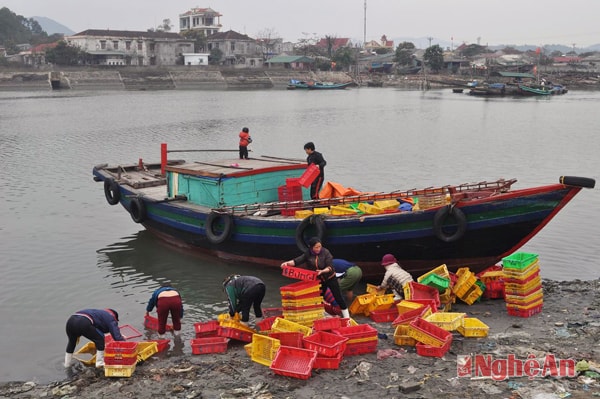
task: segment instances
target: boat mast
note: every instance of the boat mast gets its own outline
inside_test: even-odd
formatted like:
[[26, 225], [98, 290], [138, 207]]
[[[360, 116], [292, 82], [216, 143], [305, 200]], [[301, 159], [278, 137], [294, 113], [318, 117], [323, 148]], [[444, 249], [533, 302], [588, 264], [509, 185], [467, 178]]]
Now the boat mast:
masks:
[[366, 51], [366, 26], [367, 20], [366, 16], [367, 10], [367, 0], [364, 0], [364, 19], [363, 38], [363, 47]]

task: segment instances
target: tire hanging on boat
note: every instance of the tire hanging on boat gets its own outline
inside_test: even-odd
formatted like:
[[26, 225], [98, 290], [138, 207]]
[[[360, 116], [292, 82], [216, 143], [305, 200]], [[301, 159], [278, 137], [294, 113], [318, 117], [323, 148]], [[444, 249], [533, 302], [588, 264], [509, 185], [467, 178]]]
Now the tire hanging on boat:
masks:
[[296, 227], [296, 244], [300, 251], [304, 252], [308, 250], [308, 246], [305, 239], [304, 235], [306, 231], [310, 226], [314, 226], [316, 231], [314, 236], [318, 237], [322, 241], [325, 235], [326, 227], [323, 218], [317, 215], [311, 215], [302, 220], [300, 224]]
[[140, 197], [136, 197], [131, 199], [130, 206], [130, 214], [134, 222], [141, 223], [146, 220], [147, 213], [146, 211], [146, 207], [143, 201]]
[[[453, 205], [448, 205], [439, 209], [434, 216], [433, 223], [434, 235], [443, 242], [452, 243], [462, 238], [466, 232], [467, 222], [465, 214], [458, 208]], [[456, 231], [450, 233], [444, 232], [444, 225], [447, 220], [452, 218], [456, 221]]]
[[107, 202], [111, 205], [115, 205], [119, 203], [120, 199], [120, 191], [119, 184], [115, 180], [111, 178], [107, 178], [104, 182], [104, 191]]
[[[213, 244], [220, 244], [224, 242], [228, 239], [231, 234], [233, 226], [233, 219], [231, 215], [224, 213], [218, 213], [213, 211], [208, 215], [206, 220], [205, 225], [206, 236], [209, 242]], [[221, 231], [218, 231], [216, 228], [219, 223], [220, 220], [223, 226]]]
[[582, 177], [574, 176], [561, 176], [559, 180], [561, 184], [575, 186], [586, 188], [595, 188], [595, 179], [591, 178]]

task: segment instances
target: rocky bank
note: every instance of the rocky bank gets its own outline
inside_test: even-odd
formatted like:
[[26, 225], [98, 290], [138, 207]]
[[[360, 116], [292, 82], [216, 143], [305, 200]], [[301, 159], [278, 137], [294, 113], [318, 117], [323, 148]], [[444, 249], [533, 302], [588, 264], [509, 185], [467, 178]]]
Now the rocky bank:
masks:
[[[508, 316], [503, 299], [483, 300], [471, 306], [458, 302], [451, 309], [480, 319], [491, 328], [486, 338], [467, 338], [455, 333], [450, 351], [443, 358], [423, 357], [416, 354], [414, 347], [401, 347], [394, 344], [392, 323], [376, 323], [363, 316], [355, 317], [358, 323], [368, 323], [377, 329], [380, 336], [377, 353], [345, 357], [338, 370], [314, 370], [308, 381], [276, 375], [268, 368], [252, 361], [247, 355], [242, 342], [232, 340], [226, 352], [221, 354], [183, 355], [175, 349], [190, 342], [175, 342], [167, 352], [157, 354], [138, 366], [131, 378], [105, 378], [103, 371], [77, 365], [68, 370], [65, 380], [42, 385], [31, 382], [13, 382], [0, 385], [0, 398], [222, 398], [247, 398], [260, 399], [283, 398], [433, 398], [442, 396], [447, 399], [488, 398], [534, 399], [583, 398], [600, 397], [600, 280], [559, 282], [544, 280], [544, 303], [542, 313], [526, 318]], [[517, 359], [542, 361], [552, 354], [556, 360], [569, 358], [578, 364], [578, 371], [572, 376], [541, 376], [538, 368], [528, 369], [529, 376], [513, 377], [497, 380], [472, 372], [471, 376], [459, 377], [456, 372], [458, 355], [488, 355], [495, 359], [506, 359], [511, 355]]]

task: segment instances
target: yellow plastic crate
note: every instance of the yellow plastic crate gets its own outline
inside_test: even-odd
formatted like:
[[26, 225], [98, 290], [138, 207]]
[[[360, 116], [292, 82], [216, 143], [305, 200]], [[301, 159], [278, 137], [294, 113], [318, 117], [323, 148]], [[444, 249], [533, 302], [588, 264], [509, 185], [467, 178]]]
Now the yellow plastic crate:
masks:
[[317, 208], [313, 208], [313, 212], [315, 215], [318, 214], [325, 214], [330, 212], [328, 211], [330, 211], [328, 207], [315, 207]]
[[297, 300], [293, 299], [282, 299], [282, 306], [285, 307], [298, 307], [314, 305], [318, 305], [323, 303], [323, 297], [321, 296], [317, 296], [313, 297]]
[[135, 370], [136, 364], [130, 366], [120, 365], [115, 365], [109, 366], [105, 365], [104, 367], [105, 377], [131, 377]]
[[294, 312], [288, 312], [284, 311], [284, 318], [288, 320], [302, 324], [309, 321], [311, 322], [317, 319], [320, 319], [324, 317], [324, 309], [318, 309], [313, 311]]
[[505, 273], [501, 270], [497, 270], [495, 271], [489, 271], [484, 273], [479, 276], [479, 279], [486, 284], [490, 282], [499, 280], [503, 278]]
[[364, 343], [378, 340], [378, 336], [371, 336], [369, 337], [358, 338], [348, 339], [350, 340], [346, 341], [346, 344], [349, 344]]
[[251, 346], [251, 360], [260, 364], [270, 367], [272, 362], [275, 357], [280, 346], [280, 341], [281, 340], [262, 335], [255, 334], [252, 339]]
[[294, 216], [298, 219], [303, 219], [309, 216], [313, 215], [313, 211], [309, 210], [296, 210]]
[[371, 293], [377, 295], [384, 295], [386, 290], [387, 289], [377, 289], [378, 286], [373, 284], [367, 283], [366, 286], [366, 291], [367, 293]]
[[242, 318], [241, 317], [239, 313], [235, 313], [233, 317], [232, 317], [227, 313], [222, 313], [224, 314], [219, 314], [217, 317], [218, 322], [235, 320], [238, 321]]
[[536, 302], [543, 298], [543, 290], [540, 286], [540, 289], [526, 296], [514, 295], [505, 295], [505, 300], [507, 303], [524, 306], [532, 302]]
[[373, 202], [373, 205], [380, 208], [384, 210], [393, 210], [397, 209], [400, 205], [399, 201], [398, 201], [394, 199], [390, 200], [378, 200]]
[[245, 345], [244, 344], [244, 348], [248, 356], [252, 356], [252, 342], [249, 343]]
[[446, 264], [443, 264], [422, 275], [417, 278], [417, 282], [421, 283], [421, 281], [430, 275], [433, 274], [439, 275], [439, 276], [450, 279], [450, 275], [448, 270]]
[[503, 269], [503, 273], [505, 278], [520, 280], [526, 280], [533, 275], [539, 271], [539, 263], [540, 262], [536, 261], [523, 270]]
[[[94, 342], [88, 342], [82, 347], [74, 353], [73, 357], [79, 361], [83, 364], [87, 366], [94, 366], [96, 358], [96, 348]], [[88, 358], [85, 356], [80, 356], [82, 355], [92, 355]]]
[[363, 294], [356, 297], [355, 298], [349, 308], [349, 312], [352, 314], [363, 314], [367, 309], [367, 305], [374, 301], [377, 295], [373, 293], [369, 293], [367, 294]]
[[444, 292], [440, 294], [440, 302], [443, 304], [455, 303], [456, 299], [456, 295], [453, 293], [451, 288], [447, 288]]
[[415, 346], [417, 342], [415, 339], [407, 335], [409, 326], [406, 324], [402, 324], [396, 326], [394, 333], [394, 344], [402, 346]]
[[386, 295], [376, 295], [374, 300], [369, 303], [366, 310], [369, 313], [376, 310], [386, 310], [392, 307], [394, 303], [394, 294], [388, 294]]
[[337, 216], [352, 215], [356, 215], [357, 211], [349, 207], [347, 207], [336, 205], [334, 205], [330, 207], [330, 214], [333, 215]]
[[158, 353], [158, 347], [157, 342], [138, 342], [137, 347], [137, 358], [138, 362], [145, 361], [153, 355]]
[[424, 306], [422, 303], [412, 302], [408, 300], [401, 300], [396, 306], [400, 315], [407, 312], [408, 311], [420, 308]]
[[277, 332], [283, 332], [287, 331], [296, 332], [300, 332], [306, 336], [310, 335], [312, 332], [312, 328], [300, 324], [295, 322], [280, 318], [277, 318], [274, 322], [272, 326], [271, 330]]
[[537, 287], [541, 287], [542, 284], [541, 277], [537, 276], [528, 282], [524, 284], [510, 283], [506, 283], [504, 284], [506, 294], [514, 295], [518, 295], [522, 293], [526, 293], [532, 290]]
[[452, 290], [458, 297], [462, 299], [462, 298], [476, 283], [477, 279], [474, 273], [470, 272], [467, 268], [467, 271], [459, 275], [458, 279], [454, 285], [453, 284]]
[[458, 296], [461, 300], [469, 305], [471, 305], [478, 299], [482, 296], [483, 292], [481, 288], [476, 284], [475, 284], [462, 296]]
[[362, 212], [366, 214], [380, 214], [384, 212], [384, 209], [378, 207], [367, 203], [360, 203], [358, 207], [358, 209]]
[[466, 337], [486, 337], [489, 331], [489, 327], [484, 323], [476, 318], [466, 317], [462, 320], [462, 324], [457, 330], [460, 334]]
[[425, 318], [425, 320], [442, 328], [447, 331], [454, 331], [458, 329], [463, 324], [463, 320], [466, 314], [464, 313], [435, 312]]

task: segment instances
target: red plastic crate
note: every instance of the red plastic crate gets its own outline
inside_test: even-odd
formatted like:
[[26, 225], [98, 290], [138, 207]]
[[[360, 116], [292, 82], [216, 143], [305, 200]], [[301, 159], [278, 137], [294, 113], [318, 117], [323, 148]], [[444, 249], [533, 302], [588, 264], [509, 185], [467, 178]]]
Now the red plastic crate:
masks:
[[345, 350], [343, 354], [345, 356], [351, 356], [364, 354], [368, 353], [372, 353], [377, 351], [378, 339], [377, 338], [368, 341], [353, 343], [348, 343]]
[[398, 317], [392, 321], [392, 325], [395, 326], [402, 324], [408, 324], [413, 320], [419, 317], [423, 317], [424, 314], [430, 309], [430, 305], [425, 305], [425, 306], [408, 311], [398, 315]]
[[278, 197], [280, 202], [297, 201], [302, 201], [302, 189], [300, 185], [296, 186], [297, 185], [284, 185], [278, 187]]
[[407, 334], [419, 342], [433, 346], [442, 347], [446, 342], [448, 336], [452, 336], [452, 333], [441, 328], [421, 318], [417, 318], [410, 322]]
[[308, 188], [312, 183], [319, 175], [320, 174], [320, 170], [318, 166], [314, 164], [309, 164], [305, 171], [300, 177], [298, 181], [299, 184], [306, 188]]
[[363, 324], [359, 325], [346, 327], [342, 327], [338, 329], [333, 330], [333, 333], [352, 339], [372, 337], [377, 337], [377, 330], [369, 325], [367, 324]]
[[304, 281], [317, 281], [317, 273], [318, 272], [298, 267], [290, 266], [284, 266], [282, 269], [282, 275], [289, 278], [292, 278]]
[[312, 370], [317, 356], [317, 352], [310, 350], [292, 347], [281, 346], [278, 351], [270, 367], [271, 370], [276, 374], [306, 380], [311, 376]]
[[490, 299], [495, 299], [504, 298], [505, 294], [505, 290], [504, 289], [505, 285], [503, 280], [498, 280], [494, 281], [486, 282], [486, 290], [483, 292], [482, 297]]
[[137, 353], [137, 342], [116, 341], [112, 341], [105, 345], [105, 355], [108, 357], [117, 355], [132, 356], [136, 357]]
[[389, 322], [395, 320], [399, 315], [398, 309], [395, 306], [387, 310], [375, 310], [370, 312], [369, 316], [373, 321], [381, 323], [385, 322]]
[[105, 356], [104, 360], [106, 365], [111, 366], [131, 366], [136, 364], [138, 359], [137, 360], [137, 355], [131, 356], [122, 356], [118, 354], [114, 356]]
[[[151, 330], [158, 331], [159, 322], [157, 318], [150, 315], [145, 315], [144, 318], [144, 327]], [[166, 331], [170, 331], [174, 330], [172, 325], [167, 323], [166, 326]]]
[[316, 351], [318, 354], [329, 357], [333, 357], [345, 351], [346, 345], [348, 338], [335, 334], [323, 331], [319, 331], [315, 333], [303, 338], [303, 344], [304, 348]]
[[157, 344], [157, 348], [158, 352], [161, 352], [165, 350], [169, 347], [170, 343], [170, 340], [168, 339], [157, 339], [155, 340], [149, 340], [152, 342], [156, 342]]
[[520, 309], [512, 307], [507, 307], [508, 314], [512, 316], [527, 318], [542, 312], [543, 303], [528, 309]]
[[203, 338], [196, 338], [191, 340], [192, 353], [197, 355], [202, 354], [217, 353], [221, 353], [226, 351], [229, 340], [228, 338], [220, 337], [207, 337]]
[[231, 327], [227, 327], [219, 326], [217, 330], [217, 337], [223, 337], [230, 338], [245, 342], [252, 342], [252, 337], [253, 333], [235, 328]]
[[300, 281], [284, 286], [280, 287], [280, 293], [282, 298], [286, 298], [295, 299], [301, 296], [308, 296], [308, 294], [316, 294], [316, 296], [320, 295], [321, 288], [320, 286], [320, 282], [316, 281]]
[[120, 332], [124, 339], [127, 340], [134, 338], [141, 337], [142, 333], [129, 324], [127, 324], [119, 327]]
[[277, 339], [280, 341], [281, 346], [285, 346], [301, 348], [303, 347], [303, 340], [304, 334], [300, 332], [291, 331], [287, 332], [271, 332], [267, 335], [272, 338]]
[[324, 331], [338, 329], [342, 327], [342, 322], [341, 318], [337, 317], [326, 317], [328, 318], [318, 319], [313, 322], [313, 330], [318, 331]]
[[447, 353], [450, 348], [452, 342], [453, 336], [449, 335], [441, 347], [432, 346], [418, 342], [415, 344], [417, 354], [422, 356], [435, 357], [443, 357]]
[[273, 317], [282, 316], [283, 312], [283, 310], [280, 306], [279, 308], [264, 308], [262, 309], [263, 315], [264, 318]]
[[[405, 299], [412, 301], [421, 299], [434, 300], [436, 308], [440, 306], [441, 303], [438, 289], [427, 285], [412, 281], [404, 285]], [[406, 294], [409, 293], [409, 295]]]
[[329, 357], [323, 356], [318, 354], [316, 358], [315, 362], [313, 366], [314, 369], [338, 369], [342, 359], [343, 359], [343, 352], [341, 352], [334, 357]]
[[273, 323], [278, 316], [270, 316], [272, 317], [267, 317], [255, 323], [258, 331], [267, 331], [271, 329]]
[[210, 320], [212, 321], [194, 323], [194, 327], [195, 333], [196, 338], [209, 337], [217, 336], [217, 330], [219, 326], [219, 322], [216, 320]]
[[286, 186], [289, 187], [300, 186], [300, 178], [287, 178], [286, 181]]

